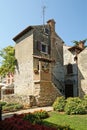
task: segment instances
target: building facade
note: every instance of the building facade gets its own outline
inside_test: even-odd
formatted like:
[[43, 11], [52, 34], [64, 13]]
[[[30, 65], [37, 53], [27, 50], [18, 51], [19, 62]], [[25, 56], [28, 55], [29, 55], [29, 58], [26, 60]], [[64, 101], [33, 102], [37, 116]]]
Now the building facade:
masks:
[[64, 90], [63, 86], [64, 86], [63, 66], [63, 45], [64, 43], [62, 39], [56, 34], [55, 29], [55, 22], [52, 18], [52, 20], [49, 20], [46, 25], [32, 26], [30, 26], [24, 30], [15, 37], [12, 39], [16, 42], [15, 49], [15, 56], [17, 60], [16, 70], [15, 75], [15, 86], [14, 88], [15, 94], [20, 95], [25, 95], [34, 96], [36, 101], [36, 105], [41, 106], [51, 105], [57, 96], [59, 96], [63, 94]]
[[68, 97], [78, 97], [76, 96], [82, 97], [87, 94], [87, 90], [86, 77], [87, 77], [86, 74], [87, 70], [86, 67], [87, 63], [86, 59], [87, 53], [87, 48], [85, 48], [84, 43], [84, 39], [83, 41], [79, 41], [78, 44], [79, 45], [75, 45], [71, 47], [66, 46], [65, 45], [63, 50], [64, 54], [64, 75], [65, 79], [64, 77], [65, 87], [65, 95], [66, 99]]
[[86, 75], [87, 65], [86, 54], [87, 56], [87, 50], [84, 46], [84, 42], [80, 41], [78, 45], [75, 45], [71, 47], [65, 45], [63, 40], [58, 36], [55, 30], [55, 21], [52, 19], [46, 22], [48, 23], [45, 25], [30, 26], [25, 29], [12, 39], [15, 41], [15, 49], [16, 65], [14, 79], [14, 95], [12, 95], [4, 97], [4, 100], [17, 102], [24, 104], [29, 104], [31, 107], [32, 105], [43, 106], [52, 105], [57, 96], [74, 97], [78, 97], [76, 96], [83, 97], [86, 93], [87, 95], [87, 85], [86, 81], [87, 77]]

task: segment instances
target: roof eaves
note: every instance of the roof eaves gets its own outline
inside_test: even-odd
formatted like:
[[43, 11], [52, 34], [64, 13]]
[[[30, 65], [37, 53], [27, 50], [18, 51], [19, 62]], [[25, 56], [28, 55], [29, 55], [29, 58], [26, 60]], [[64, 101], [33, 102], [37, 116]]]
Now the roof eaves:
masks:
[[75, 49], [81, 50], [82, 52], [83, 49], [77, 46], [73, 46], [67, 49], [70, 51], [71, 51]]
[[15, 41], [17, 40], [25, 34], [32, 29], [33, 29], [33, 26], [29, 26], [26, 28], [12, 39]]

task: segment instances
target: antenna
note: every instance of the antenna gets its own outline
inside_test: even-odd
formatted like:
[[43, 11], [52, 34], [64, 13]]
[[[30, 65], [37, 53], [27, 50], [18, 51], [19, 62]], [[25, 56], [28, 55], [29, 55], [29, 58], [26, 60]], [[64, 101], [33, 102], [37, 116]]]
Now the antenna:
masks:
[[45, 12], [46, 6], [43, 6], [43, 26], [45, 23]]

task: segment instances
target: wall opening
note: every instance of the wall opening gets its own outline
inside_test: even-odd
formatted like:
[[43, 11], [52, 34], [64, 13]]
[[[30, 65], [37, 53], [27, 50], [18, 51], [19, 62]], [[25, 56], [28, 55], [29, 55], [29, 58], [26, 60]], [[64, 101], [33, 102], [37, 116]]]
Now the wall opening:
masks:
[[66, 98], [71, 97], [73, 97], [73, 84], [65, 84], [65, 96]]

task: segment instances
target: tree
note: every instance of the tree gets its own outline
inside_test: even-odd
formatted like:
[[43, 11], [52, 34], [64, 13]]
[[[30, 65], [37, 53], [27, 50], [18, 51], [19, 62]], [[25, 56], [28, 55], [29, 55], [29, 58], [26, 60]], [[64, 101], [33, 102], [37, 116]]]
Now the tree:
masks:
[[0, 75], [3, 76], [4, 76], [9, 73], [14, 73], [15, 69], [16, 60], [15, 57], [15, 51], [14, 47], [10, 46], [9, 46], [5, 48], [4, 47], [1, 51], [0, 49], [0, 55], [2, 58], [2, 60], [0, 70]]
[[87, 40], [87, 39], [83, 39], [85, 40], [75, 41], [76, 40], [72, 41], [75, 45], [77, 45], [81, 42], [83, 42], [85, 44]]

